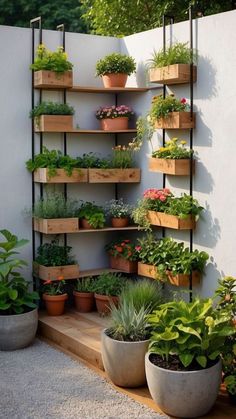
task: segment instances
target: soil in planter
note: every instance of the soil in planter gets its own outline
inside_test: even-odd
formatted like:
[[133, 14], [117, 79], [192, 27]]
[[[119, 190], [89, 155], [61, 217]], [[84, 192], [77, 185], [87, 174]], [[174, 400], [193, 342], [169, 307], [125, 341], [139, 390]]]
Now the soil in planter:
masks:
[[218, 359], [213, 361], [209, 360], [208, 359], [207, 366], [203, 368], [195, 361], [193, 361], [186, 369], [183, 365], [177, 356], [169, 356], [169, 361], [164, 360], [160, 355], [154, 354], [150, 354], [149, 358], [150, 362], [157, 366], [161, 368], [170, 370], [175, 371], [196, 371], [212, 367], [214, 365], [218, 362]]

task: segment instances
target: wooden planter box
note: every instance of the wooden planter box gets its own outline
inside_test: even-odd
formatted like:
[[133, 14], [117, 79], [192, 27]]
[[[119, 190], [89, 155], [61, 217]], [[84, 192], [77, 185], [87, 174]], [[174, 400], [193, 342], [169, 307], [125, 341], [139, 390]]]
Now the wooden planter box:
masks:
[[89, 183], [136, 183], [140, 182], [141, 176], [141, 170], [138, 168], [129, 168], [127, 169], [88, 169], [89, 171]]
[[187, 218], [183, 219], [177, 216], [154, 211], [148, 211], [148, 215], [147, 216], [149, 221], [151, 225], [153, 225], [175, 229], [183, 230], [194, 229], [195, 227], [195, 220], [193, 216], [189, 215]]
[[137, 271], [137, 262], [135, 261], [130, 261], [125, 259], [121, 257], [117, 257], [111, 256], [109, 258], [110, 263], [110, 267], [113, 269], [116, 269], [124, 272], [131, 273], [136, 273]]
[[191, 113], [189, 112], [170, 112], [167, 117], [158, 119], [155, 122], [155, 128], [158, 129], [186, 129], [195, 128], [195, 113], [193, 113], [193, 118], [191, 121]]
[[161, 279], [158, 270], [158, 268], [153, 265], [145, 264], [141, 262], [138, 262], [138, 275], [148, 277], [154, 279], [162, 280]]
[[65, 132], [73, 130], [73, 116], [71, 115], [41, 115], [40, 117], [34, 118], [34, 122], [35, 132]]
[[[168, 271], [166, 271], [167, 276], [169, 281], [172, 285], [179, 286], [189, 286], [190, 282], [190, 275], [188, 274], [181, 274], [173, 275], [172, 272]], [[201, 279], [201, 273], [197, 271], [193, 271], [192, 274], [192, 284], [195, 285], [199, 284]]]
[[[165, 173], [165, 174], [174, 175], [184, 176], [190, 174], [191, 159], [173, 159], [155, 158], [151, 157], [150, 159], [149, 157], [149, 171]], [[194, 160], [192, 160], [193, 164], [193, 170], [194, 168]]]
[[34, 274], [39, 278], [45, 280], [54, 280], [61, 276], [65, 279], [75, 279], [79, 278], [79, 265], [76, 264], [74, 265], [59, 266], [47, 267], [34, 262], [33, 266]]
[[[151, 69], [149, 70], [149, 74], [150, 82], [153, 82], [161, 84], [179, 84], [190, 83], [190, 79], [191, 67], [189, 64], [173, 64], [175, 65], [171, 65], [159, 68]], [[193, 66], [193, 82], [196, 82], [197, 76], [197, 70], [196, 66]]]
[[69, 233], [73, 233], [78, 232], [79, 228], [79, 219], [77, 218], [66, 218], [52, 219], [48, 219], [34, 218], [34, 230], [45, 234], [54, 234]]
[[62, 88], [71, 88], [73, 85], [73, 75], [72, 71], [67, 71], [63, 73], [58, 73], [53, 71], [41, 70], [39, 71], [34, 72], [34, 87], [39, 88], [47, 88], [52, 89], [57, 88], [55, 89]]
[[39, 168], [34, 171], [34, 180], [35, 182], [44, 183], [84, 183], [88, 182], [88, 169], [73, 169], [72, 171], [72, 175], [70, 176], [67, 175], [64, 169], [56, 169], [56, 173], [57, 172], [55, 176], [50, 176], [49, 173], [49, 169], [45, 168]]

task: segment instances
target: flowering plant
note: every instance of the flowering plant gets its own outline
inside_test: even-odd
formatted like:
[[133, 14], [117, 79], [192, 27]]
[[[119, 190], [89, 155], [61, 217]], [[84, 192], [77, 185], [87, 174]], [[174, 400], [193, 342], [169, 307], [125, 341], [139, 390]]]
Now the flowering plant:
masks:
[[129, 240], [128, 239], [126, 240], [116, 240], [105, 246], [105, 250], [112, 256], [116, 257], [120, 257], [127, 260], [131, 261], [135, 261], [138, 259], [139, 255], [139, 251], [138, 251], [140, 246], [137, 246]]
[[185, 98], [180, 99], [174, 98], [176, 97], [172, 94], [164, 98], [163, 95], [155, 96], [152, 99], [152, 104], [151, 109], [149, 113], [151, 120], [152, 124], [156, 119], [162, 118], [163, 117], [164, 118], [168, 116], [170, 112], [189, 111], [189, 106]]
[[33, 64], [29, 68], [35, 71], [42, 70], [46, 70], [53, 71], [59, 73], [63, 73], [66, 71], [72, 70], [73, 64], [69, 62], [67, 58], [68, 58], [66, 51], [65, 53], [63, 47], [59, 47], [58, 46], [57, 51], [53, 52], [49, 51], [43, 44], [40, 44], [37, 49], [37, 54]]
[[107, 203], [106, 204], [106, 210], [109, 216], [117, 218], [122, 218], [129, 217], [132, 209], [132, 206], [124, 203], [122, 198], [121, 198], [117, 200], [113, 199]]
[[43, 291], [45, 294], [52, 295], [60, 295], [64, 294], [65, 291], [64, 288], [65, 283], [64, 278], [63, 276], [59, 276], [56, 280], [48, 280], [44, 281], [43, 286]]
[[186, 142], [185, 140], [181, 140], [177, 138], [172, 138], [171, 140], [167, 141], [166, 142], [164, 146], [159, 148], [158, 150], [152, 152], [152, 157], [156, 158], [169, 159], [188, 159], [190, 158], [193, 151], [185, 147]]
[[100, 120], [103, 119], [112, 119], [122, 117], [132, 118], [131, 117], [134, 113], [130, 107], [125, 105], [115, 106], [114, 104], [113, 106], [109, 106], [101, 107], [96, 111], [96, 118]]

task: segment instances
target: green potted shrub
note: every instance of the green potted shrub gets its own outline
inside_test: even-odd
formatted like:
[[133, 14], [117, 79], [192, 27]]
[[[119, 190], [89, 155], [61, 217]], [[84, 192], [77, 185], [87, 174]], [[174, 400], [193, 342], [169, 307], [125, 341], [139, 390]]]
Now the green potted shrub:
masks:
[[137, 273], [137, 265], [138, 253], [136, 249], [136, 245], [128, 239], [117, 239], [105, 246], [105, 250], [108, 252], [109, 256], [110, 267], [124, 272], [131, 273]]
[[29, 291], [29, 282], [23, 277], [19, 271], [22, 267], [27, 266], [26, 262], [18, 257], [18, 249], [28, 243], [28, 240], [23, 239], [19, 240], [18, 237], [7, 230], [0, 230], [0, 232], [4, 239], [0, 244], [0, 350], [14, 350], [23, 348], [29, 345], [33, 340], [37, 331], [38, 319], [38, 311], [36, 302], [39, 298], [38, 293]]
[[[149, 69], [149, 76], [150, 82], [153, 82], [162, 84], [180, 84], [189, 83], [191, 78], [191, 70], [190, 63], [196, 64], [197, 54], [195, 50], [191, 51], [188, 43], [175, 43], [167, 48], [161, 50], [157, 52], [154, 50], [152, 57], [148, 62]], [[193, 82], [195, 82], [197, 73], [196, 71], [196, 67], [194, 64], [193, 69]]]
[[135, 60], [131, 57], [127, 55], [118, 53], [112, 53], [99, 60], [96, 65], [96, 76], [101, 76], [103, 81], [104, 86], [105, 88], [116, 87], [125, 87], [127, 81], [128, 75], [131, 75], [136, 69], [136, 65]]
[[106, 219], [105, 218], [105, 212], [103, 208], [91, 202], [83, 202], [80, 207], [77, 213], [80, 220], [81, 227], [87, 229], [97, 229], [104, 228]]
[[32, 109], [30, 113], [30, 117], [34, 119], [34, 126], [35, 132], [65, 132], [73, 130], [73, 120], [74, 108], [67, 104], [63, 104], [51, 102], [42, 102]]
[[163, 95], [155, 96], [152, 99], [152, 103], [151, 108], [149, 113], [151, 122], [156, 129], [189, 129], [195, 127], [195, 113], [191, 114], [189, 106], [185, 98], [178, 99], [172, 94], [169, 95], [163, 98]]
[[34, 87], [39, 88], [63, 88], [72, 87], [73, 83], [73, 79], [72, 72], [73, 64], [68, 61], [67, 53], [64, 51], [63, 47], [58, 47], [56, 51], [52, 52], [46, 48], [43, 44], [40, 44], [37, 49], [36, 54], [36, 59], [35, 57], [34, 62], [29, 68], [34, 71]]
[[161, 409], [168, 415], [189, 418], [203, 416], [212, 408], [216, 400], [221, 382], [222, 366], [220, 355], [227, 337], [234, 333], [233, 327], [229, 325], [229, 316], [214, 308], [212, 299], [203, 300], [197, 299], [192, 302], [176, 301], [164, 304], [147, 317], [151, 328], [151, 339], [148, 352], [145, 357], [145, 367], [148, 386], [152, 397]]
[[151, 312], [154, 308], [157, 309], [162, 299], [162, 295], [160, 287], [155, 283], [147, 280], [128, 284], [121, 294], [119, 307], [112, 306], [109, 327], [102, 332], [101, 346], [103, 363], [106, 372], [114, 384], [123, 387], [137, 387], [145, 384], [146, 380], [145, 373], [145, 353], [147, 352], [150, 335], [147, 319], [147, 314]]
[[110, 311], [111, 302], [118, 306], [119, 296], [122, 290], [125, 286], [128, 280], [119, 273], [104, 272], [96, 278], [94, 285], [94, 293], [98, 313], [104, 315], [109, 313]]
[[48, 280], [44, 281], [43, 286], [43, 293], [42, 297], [46, 307], [47, 314], [50, 316], [59, 316], [63, 314], [64, 312], [65, 307], [65, 303], [68, 298], [68, 296], [66, 292], [65, 291], [65, 284], [64, 277], [60, 276], [54, 280]]
[[95, 281], [93, 277], [86, 277], [88, 278], [84, 278], [78, 279], [75, 285], [73, 293], [76, 310], [83, 313], [90, 312], [93, 310], [95, 301], [94, 298], [94, 281]]
[[129, 224], [130, 217], [132, 209], [132, 206], [128, 204], [125, 204], [122, 198], [116, 200], [114, 199], [113, 199], [106, 203], [105, 209], [106, 209], [107, 214], [110, 218], [112, 227], [127, 227]]
[[100, 122], [101, 130], [110, 131], [114, 131], [127, 130], [128, 128], [128, 124], [129, 120], [134, 114], [132, 110], [129, 106], [123, 105], [115, 106], [114, 104], [113, 106], [109, 106], [101, 107], [96, 111], [96, 117]]
[[37, 254], [34, 265], [34, 273], [41, 279], [55, 279], [60, 276], [63, 276], [64, 279], [77, 279], [79, 276], [79, 266], [76, 262], [75, 258], [71, 254], [72, 247], [59, 245], [59, 240], [55, 239], [50, 243], [45, 243], [39, 246], [37, 250]]

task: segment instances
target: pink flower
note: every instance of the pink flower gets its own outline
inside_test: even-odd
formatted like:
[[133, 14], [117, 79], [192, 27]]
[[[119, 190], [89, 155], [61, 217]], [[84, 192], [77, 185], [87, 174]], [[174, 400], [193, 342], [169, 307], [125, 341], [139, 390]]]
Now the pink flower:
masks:
[[159, 199], [160, 201], [165, 202], [166, 200], [166, 196], [162, 195], [159, 197]]
[[182, 104], [185, 104], [186, 103], [186, 99], [184, 98], [182, 98], [181, 101]]
[[135, 250], [138, 251], [140, 251], [141, 250], [141, 246], [135, 246]]

